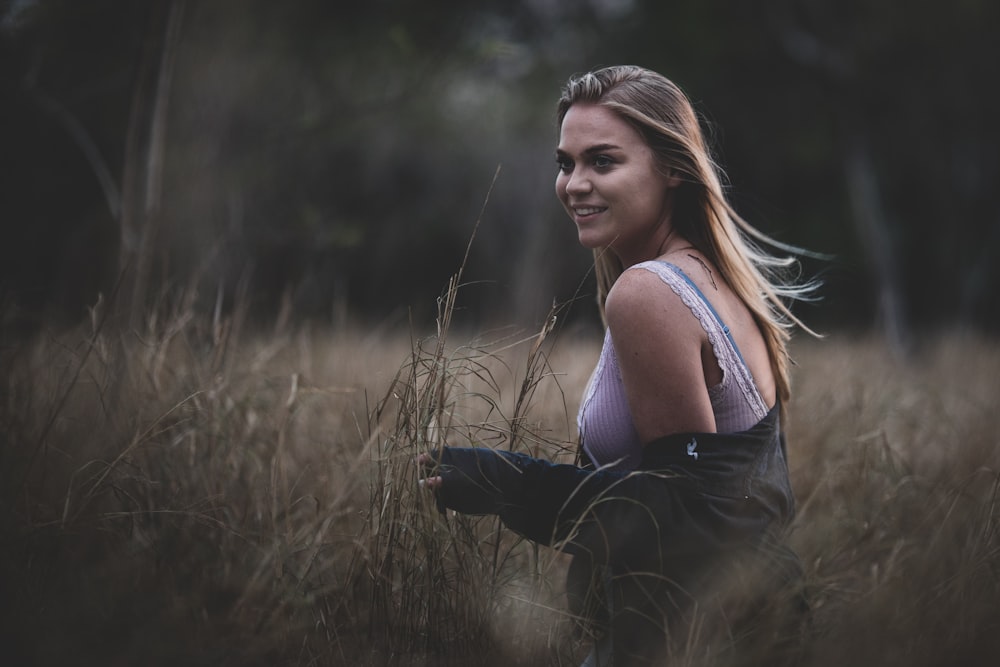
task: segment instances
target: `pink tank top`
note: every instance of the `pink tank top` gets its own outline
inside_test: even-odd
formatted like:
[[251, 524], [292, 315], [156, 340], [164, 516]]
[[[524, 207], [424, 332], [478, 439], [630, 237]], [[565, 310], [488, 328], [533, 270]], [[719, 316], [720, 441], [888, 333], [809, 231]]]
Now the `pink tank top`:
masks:
[[[732, 433], [748, 429], [766, 416], [768, 409], [757, 389], [750, 372], [728, 330], [703, 294], [678, 266], [661, 261], [648, 261], [633, 266], [628, 270], [643, 269], [654, 273], [676, 293], [698, 319], [705, 330], [723, 374], [723, 379], [719, 384], [708, 389], [718, 433]], [[642, 446], [630, 412], [609, 330], [605, 335], [602, 352], [583, 397], [578, 415], [578, 427], [584, 450], [595, 465], [635, 469], [641, 460]]]

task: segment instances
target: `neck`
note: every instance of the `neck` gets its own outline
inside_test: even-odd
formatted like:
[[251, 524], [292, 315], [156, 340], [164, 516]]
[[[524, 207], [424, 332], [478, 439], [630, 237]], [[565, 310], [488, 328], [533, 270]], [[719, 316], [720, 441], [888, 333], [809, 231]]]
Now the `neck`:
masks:
[[656, 252], [656, 257], [661, 257], [671, 252], [671, 247], [678, 238], [675, 233], [676, 229], [673, 226], [661, 242]]
[[[629, 251], [623, 248], [615, 248], [613, 244], [609, 249], [616, 255], [624, 268], [646, 261], [663, 257], [679, 250], [692, 247], [690, 243], [683, 237], [676, 233], [675, 229], [671, 227], [664, 237], [657, 242], [651, 239], [650, 243], [645, 244], [645, 249], [635, 248]], [[655, 246], [651, 248], [652, 242], [656, 242]]]

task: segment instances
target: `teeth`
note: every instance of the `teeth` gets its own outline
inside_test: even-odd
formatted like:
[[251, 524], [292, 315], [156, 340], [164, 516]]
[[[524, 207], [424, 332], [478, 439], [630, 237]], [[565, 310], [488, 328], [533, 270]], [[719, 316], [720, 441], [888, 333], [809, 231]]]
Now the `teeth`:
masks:
[[603, 210], [602, 208], [592, 207], [590, 208], [576, 208], [574, 209], [577, 214], [582, 216], [594, 214], [599, 212]]

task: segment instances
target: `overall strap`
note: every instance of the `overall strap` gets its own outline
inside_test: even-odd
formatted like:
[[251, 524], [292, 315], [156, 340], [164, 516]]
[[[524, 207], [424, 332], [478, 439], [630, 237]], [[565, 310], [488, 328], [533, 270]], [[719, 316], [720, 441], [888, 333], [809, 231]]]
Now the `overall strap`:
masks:
[[678, 266], [669, 262], [663, 261], [659, 262], [671, 268], [683, 279], [706, 306], [720, 327], [736, 354], [742, 364], [746, 367], [746, 363], [731, 333], [729, 328], [723, 321], [711, 303], [700, 289], [690, 277]]

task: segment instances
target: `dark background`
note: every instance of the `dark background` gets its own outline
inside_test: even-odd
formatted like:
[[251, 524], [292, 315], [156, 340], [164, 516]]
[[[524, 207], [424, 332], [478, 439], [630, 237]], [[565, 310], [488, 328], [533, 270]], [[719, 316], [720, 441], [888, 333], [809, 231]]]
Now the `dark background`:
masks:
[[101, 294], [133, 318], [189, 293], [203, 312], [243, 305], [256, 321], [266, 325], [283, 307], [302, 322], [430, 325], [438, 297], [460, 264], [498, 166], [500, 171], [470, 251], [459, 302], [465, 320], [479, 326], [540, 322], [552, 304], [582, 296], [568, 317], [594, 319], [588, 257], [554, 197], [554, 103], [567, 76], [601, 65], [631, 63], [657, 69], [681, 84], [704, 115], [738, 210], [763, 230], [784, 242], [833, 256], [829, 261], [804, 260], [805, 273], [825, 279], [824, 301], [796, 309], [819, 329], [879, 329], [899, 341], [927, 331], [960, 328], [997, 332], [1000, 237], [1000, 96], [996, 87], [1000, 5], [990, 1], [777, 0], [772, 2], [626, 0], [338, 1], [23, 0], [0, 3], [0, 303], [5, 331], [29, 331], [77, 322]]

